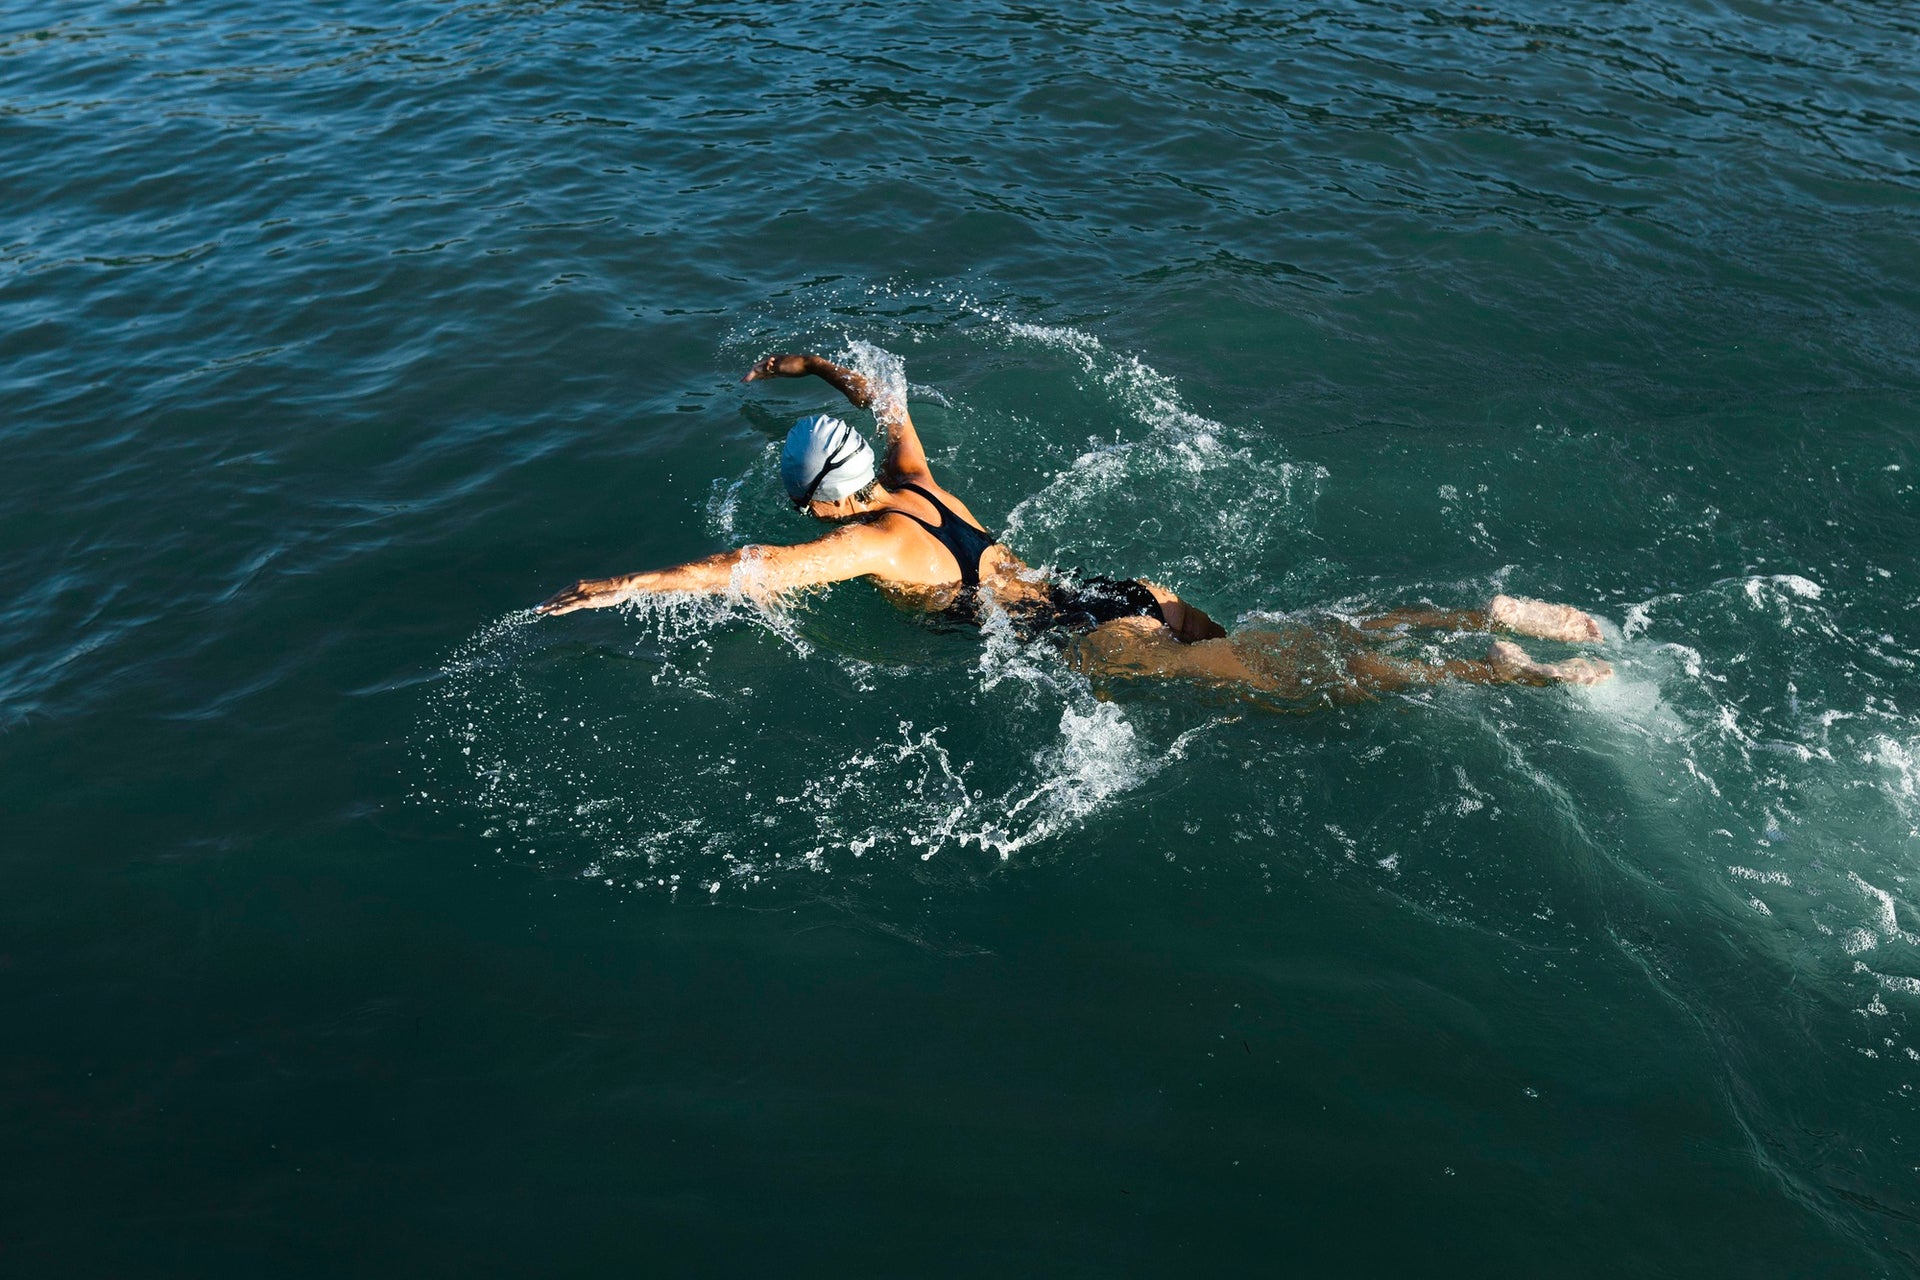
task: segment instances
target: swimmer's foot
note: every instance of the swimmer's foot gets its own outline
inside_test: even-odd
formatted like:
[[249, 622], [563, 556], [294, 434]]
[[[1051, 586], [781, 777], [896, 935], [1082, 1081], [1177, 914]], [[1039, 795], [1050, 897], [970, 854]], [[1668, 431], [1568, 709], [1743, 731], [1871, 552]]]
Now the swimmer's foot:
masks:
[[1569, 643], [1595, 643], [1602, 639], [1601, 627], [1592, 616], [1571, 606], [1503, 595], [1496, 595], [1488, 605], [1487, 615], [1495, 625], [1520, 635]]
[[1487, 662], [1509, 679], [1532, 683], [1561, 683], [1592, 685], [1610, 678], [1614, 672], [1609, 664], [1598, 659], [1576, 658], [1550, 663], [1536, 661], [1519, 646], [1509, 641], [1495, 641], [1488, 651]]

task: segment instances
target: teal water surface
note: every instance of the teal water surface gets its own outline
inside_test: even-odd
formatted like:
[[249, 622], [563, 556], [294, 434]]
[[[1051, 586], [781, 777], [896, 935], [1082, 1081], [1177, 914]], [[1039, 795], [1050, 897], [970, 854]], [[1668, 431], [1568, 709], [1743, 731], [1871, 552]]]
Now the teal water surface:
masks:
[[[0, 1266], [9, 1274], [1115, 1274], [1900, 1276], [1920, 1266], [1920, 566], [1920, 19], [1903, 3], [1112, 4], [241, 3], [23, 4], [0, 13], [0, 576], [0, 1024], [6, 1029]], [[781, 502], [772, 439], [830, 390], [736, 381], [767, 350], [821, 349], [907, 387], [938, 473], [1030, 563], [1163, 580], [1223, 620], [1481, 601], [1499, 590], [1574, 602], [1603, 617], [1615, 680], [1589, 690], [1444, 687], [1300, 717], [1177, 686], [1096, 691], [1049, 648], [914, 620], [855, 582], [768, 609], [715, 600], [538, 620], [528, 607], [571, 580], [816, 533]]]

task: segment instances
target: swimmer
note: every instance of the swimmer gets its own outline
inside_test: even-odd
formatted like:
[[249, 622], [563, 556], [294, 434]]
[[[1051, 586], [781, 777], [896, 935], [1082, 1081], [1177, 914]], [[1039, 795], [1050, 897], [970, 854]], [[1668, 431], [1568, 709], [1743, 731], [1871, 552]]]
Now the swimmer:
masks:
[[856, 408], [871, 410], [887, 435], [887, 450], [877, 467], [872, 448], [852, 425], [827, 413], [801, 418], [787, 435], [780, 461], [781, 479], [796, 510], [839, 526], [818, 539], [792, 546], [749, 546], [674, 567], [579, 582], [538, 606], [543, 615], [606, 607], [655, 593], [740, 594], [762, 599], [799, 588], [864, 577], [900, 607], [976, 624], [1002, 613], [1021, 639], [1057, 639], [1076, 668], [1101, 679], [1185, 679], [1291, 703], [1347, 702], [1445, 680], [1490, 684], [1592, 684], [1612, 675], [1607, 663], [1588, 657], [1541, 663], [1509, 639], [1495, 641], [1483, 660], [1429, 661], [1396, 655], [1390, 649], [1413, 630], [1507, 633], [1568, 643], [1594, 643], [1602, 636], [1596, 620], [1573, 607], [1498, 595], [1482, 610], [1403, 610], [1370, 617], [1229, 632], [1207, 614], [1157, 582], [1091, 576], [1072, 582], [1052, 581], [1026, 566], [982, 526], [962, 500], [936, 482], [906, 404], [877, 398], [864, 376], [814, 354], [776, 354], [758, 361], [741, 380], [817, 376], [839, 390]]

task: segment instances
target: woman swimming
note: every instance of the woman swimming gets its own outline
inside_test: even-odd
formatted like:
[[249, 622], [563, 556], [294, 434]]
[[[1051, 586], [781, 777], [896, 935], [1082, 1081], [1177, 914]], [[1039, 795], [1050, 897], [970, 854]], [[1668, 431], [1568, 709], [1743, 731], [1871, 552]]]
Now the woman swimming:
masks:
[[1590, 657], [1539, 663], [1512, 641], [1495, 641], [1483, 660], [1428, 661], [1394, 655], [1389, 647], [1414, 629], [1506, 632], [1571, 643], [1595, 643], [1602, 635], [1595, 619], [1572, 607], [1499, 595], [1483, 611], [1398, 611], [1378, 616], [1228, 633], [1217, 622], [1164, 586], [1142, 580], [1089, 577], [1068, 583], [1047, 578], [1025, 565], [978, 522], [963, 502], [935, 480], [905, 402], [876, 401], [865, 377], [814, 354], [779, 354], [761, 359], [742, 380], [816, 375], [840, 390], [856, 408], [871, 409], [887, 434], [887, 452], [876, 471], [874, 452], [857, 430], [839, 418], [820, 413], [795, 422], [782, 450], [781, 477], [795, 508], [839, 527], [814, 541], [791, 546], [749, 546], [670, 568], [578, 582], [539, 606], [546, 615], [612, 605], [643, 595], [670, 592], [772, 596], [791, 589], [865, 577], [899, 606], [978, 624], [1002, 614], [1019, 637], [1057, 639], [1075, 666], [1095, 677], [1186, 679], [1297, 703], [1352, 701], [1395, 689], [1447, 680], [1481, 683], [1593, 683], [1612, 675], [1608, 664]]

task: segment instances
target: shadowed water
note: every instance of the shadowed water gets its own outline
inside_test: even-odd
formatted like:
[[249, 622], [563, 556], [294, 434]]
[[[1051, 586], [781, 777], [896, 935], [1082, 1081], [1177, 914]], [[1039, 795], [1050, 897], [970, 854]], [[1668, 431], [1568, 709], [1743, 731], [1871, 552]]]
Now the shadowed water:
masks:
[[[514, 3], [377, 6], [34, 4], [0, 15], [0, 813], [0, 1016], [8, 1026], [0, 1258], [18, 1274], [399, 1273], [1115, 1273], [1906, 1275], [1916, 1264], [1920, 969], [1920, 496], [1920, 22], [1901, 4], [1121, 6]], [[1051, 649], [909, 618], [857, 583], [764, 607], [688, 600], [541, 620], [528, 607], [569, 581], [817, 531], [781, 501], [773, 440], [834, 395], [821, 384], [737, 385], [753, 358], [816, 348], [906, 388], [938, 475], [1031, 564], [1152, 579], [1241, 624], [1523, 593], [1594, 609], [1617, 678], [1592, 690], [1441, 687], [1311, 716], [1278, 716], [1205, 689], [1091, 686]]]

